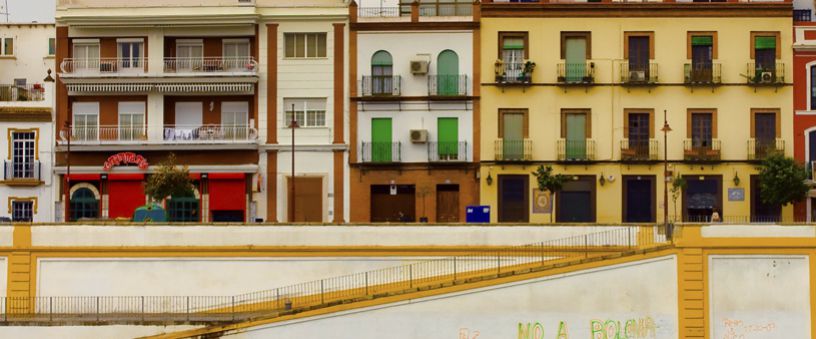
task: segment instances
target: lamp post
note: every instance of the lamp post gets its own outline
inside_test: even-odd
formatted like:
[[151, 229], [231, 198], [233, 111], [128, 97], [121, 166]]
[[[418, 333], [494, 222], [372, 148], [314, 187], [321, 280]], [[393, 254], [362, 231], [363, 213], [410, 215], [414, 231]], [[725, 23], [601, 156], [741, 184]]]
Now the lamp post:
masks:
[[296, 118], [295, 106], [296, 105], [292, 104], [292, 118], [288, 127], [291, 128], [291, 180], [290, 207], [290, 217], [292, 222], [296, 222], [295, 211], [296, 211], [295, 206], [295, 191], [296, 187], [295, 174], [295, 129], [299, 127]]
[[64, 208], [65, 210], [65, 214], [64, 221], [69, 223], [70, 219], [70, 153], [72, 130], [71, 121], [66, 121], [65, 125], [67, 132], [67, 141], [66, 164], [66, 173], [64, 183], [65, 204]]
[[666, 232], [668, 238], [671, 238], [671, 230], [669, 230], [668, 213], [668, 183], [670, 179], [668, 170], [667, 135], [672, 130], [667, 121], [667, 110], [664, 110], [664, 124], [661, 130], [664, 135], [664, 192], [663, 196], [664, 218], [664, 229]]

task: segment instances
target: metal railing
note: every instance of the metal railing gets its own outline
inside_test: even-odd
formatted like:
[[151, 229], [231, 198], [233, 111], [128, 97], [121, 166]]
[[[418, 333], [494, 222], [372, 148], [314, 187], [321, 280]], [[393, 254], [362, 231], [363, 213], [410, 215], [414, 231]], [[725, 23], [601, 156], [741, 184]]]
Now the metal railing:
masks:
[[243, 126], [209, 124], [204, 126], [184, 125], [164, 125], [163, 139], [165, 142], [180, 143], [202, 143], [252, 141], [258, 139], [258, 131], [253, 127]]
[[401, 77], [398, 75], [388, 75], [386, 76], [363, 76], [361, 82], [361, 90], [362, 96], [399, 96], [401, 93]]
[[511, 63], [499, 61], [495, 64], [496, 69], [495, 82], [501, 84], [530, 84], [532, 81], [532, 75], [535, 68], [535, 63], [529, 62], [521, 62]]
[[756, 63], [747, 63], [747, 69], [746, 76], [748, 84], [757, 85], [783, 85], [785, 82], [785, 67], [784, 63], [779, 62], [769, 65], [759, 65]]
[[4, 84], [0, 84], [0, 101], [5, 102], [32, 101], [43, 101], [45, 98], [45, 87], [41, 84], [16, 85]]
[[428, 92], [429, 96], [466, 96], [468, 93], [468, 80], [467, 75], [428, 75]]
[[14, 181], [18, 180], [23, 181], [41, 181], [41, 163], [37, 160], [28, 162], [24, 162], [4, 161], [4, 168], [3, 177], [4, 181]]
[[654, 161], [658, 160], [658, 154], [659, 150], [658, 145], [658, 141], [654, 139], [642, 140], [623, 139], [620, 143], [621, 157], [621, 161]]
[[702, 63], [700, 64], [684, 63], [684, 83], [687, 85], [713, 85], [721, 83], [721, 64], [717, 63]]
[[178, 57], [164, 58], [164, 72], [180, 74], [185, 73], [244, 73], [257, 74], [257, 62], [254, 57], [248, 56], [240, 56], [238, 57]]
[[557, 142], [557, 152], [559, 161], [591, 161], [595, 159], [595, 141], [591, 139], [577, 140], [571, 140], [559, 139]]
[[761, 160], [767, 157], [775, 154], [784, 153], [785, 147], [785, 140], [779, 138], [770, 140], [750, 139], [747, 143], [748, 160]]
[[460, 2], [462, 3], [445, 3], [438, 2], [434, 3], [419, 3], [419, 16], [471, 16], [473, 7], [472, 3]]
[[812, 14], [810, 9], [794, 9], [793, 12], [793, 18], [794, 22], [808, 22], [812, 21], [811, 16]]
[[512, 162], [519, 161], [532, 161], [532, 148], [533, 144], [531, 139], [515, 140], [499, 139], [494, 141], [495, 161], [502, 161]]
[[[111, 144], [131, 142], [140, 142], [147, 139], [147, 131], [145, 125], [122, 126], [110, 125], [104, 125], [100, 126], [92, 125], [87, 126], [72, 126], [70, 130], [71, 143], [88, 143]], [[62, 135], [66, 134], [63, 131]]]
[[658, 64], [653, 62], [641, 64], [632, 64], [627, 60], [619, 61], [620, 69], [620, 83], [630, 85], [641, 85], [654, 84], [658, 82]]
[[400, 9], [397, 7], [359, 7], [358, 10], [358, 17], [400, 17]]
[[688, 161], [717, 161], [721, 159], [721, 141], [718, 139], [711, 139], [705, 140], [699, 139], [684, 139], [684, 159]]
[[57, 323], [62, 324], [94, 324], [137, 323], [141, 324], [214, 323], [238, 322], [265, 317], [275, 317], [324, 307], [465, 284], [510, 276], [550, 270], [563, 267], [625, 256], [667, 248], [671, 242], [658, 227], [650, 225], [614, 227], [604, 231], [462, 255], [421, 261], [408, 264], [231, 296], [93, 296], [73, 297], [53, 296], [0, 298], [0, 320], [5, 324]]
[[93, 76], [98, 75], [105, 75], [144, 74], [147, 68], [147, 58], [66, 58], [61, 62], [60, 67], [63, 74], [76, 75], [80, 76], [85, 75]]
[[594, 62], [588, 61], [584, 63], [559, 63], [557, 66], [557, 82], [564, 84], [589, 84], [594, 82], [594, 76], [595, 66]]
[[459, 142], [428, 142], [428, 158], [429, 162], [462, 162], [467, 161], [467, 141], [461, 141]]
[[401, 161], [401, 142], [363, 142], [361, 146], [362, 154], [362, 162], [367, 163], [393, 163]]

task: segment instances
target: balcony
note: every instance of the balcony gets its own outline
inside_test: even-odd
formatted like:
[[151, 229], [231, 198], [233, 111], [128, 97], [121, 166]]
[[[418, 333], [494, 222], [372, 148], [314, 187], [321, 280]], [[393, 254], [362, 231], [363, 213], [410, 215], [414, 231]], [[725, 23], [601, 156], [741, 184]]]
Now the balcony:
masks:
[[620, 83], [624, 85], [635, 86], [653, 85], [658, 82], [658, 63], [651, 63], [639, 65], [633, 65], [627, 60], [619, 61], [620, 69]]
[[594, 62], [587, 62], [583, 63], [559, 63], [557, 66], [557, 80], [559, 84], [574, 85], [585, 85], [594, 83], [594, 74], [595, 66]]
[[684, 139], [684, 160], [689, 161], [719, 161], [721, 158], [721, 141], [717, 139], [702, 140], [690, 139]]
[[812, 21], [812, 14], [810, 9], [794, 9], [793, 12], [793, 18], [794, 22], [808, 22]]
[[401, 92], [401, 76], [378, 76], [363, 76], [361, 82], [361, 92], [363, 97], [391, 97], [400, 96]]
[[748, 149], [747, 147], [748, 160], [758, 161], [775, 154], [783, 154], [785, 149], [785, 143], [783, 139], [778, 138], [773, 140], [762, 140], [752, 139], [748, 140]]
[[747, 63], [747, 69], [746, 76], [748, 84], [756, 86], [777, 86], [784, 85], [785, 81], [785, 72], [784, 63], [776, 63], [769, 66], [771, 67], [755, 64], [757, 63]]
[[257, 62], [254, 57], [244, 56], [239, 57], [190, 57], [182, 58], [178, 57], [170, 58], [164, 58], [164, 73], [175, 75], [257, 75]]
[[[161, 138], [150, 138], [147, 126], [72, 126], [70, 143], [77, 145], [110, 145], [175, 144], [214, 144], [237, 143], [254, 143], [258, 136], [257, 130], [253, 127], [241, 126], [225, 126], [212, 124], [200, 126], [164, 125]], [[59, 137], [64, 140], [68, 138], [66, 130], [62, 130]]]
[[531, 61], [511, 63], [506, 63], [498, 59], [494, 65], [495, 69], [495, 83], [502, 85], [529, 85], [532, 81], [532, 75], [536, 65], [535, 63]]
[[164, 143], [210, 144], [215, 143], [231, 143], [252, 142], [258, 138], [258, 133], [256, 129], [252, 127], [245, 126], [221, 125], [210, 124], [202, 126], [170, 125], [165, 125], [164, 130], [163, 137]]
[[471, 16], [473, 7], [472, 3], [468, 1], [456, 3], [451, 3], [454, 2], [449, 0], [446, 2], [442, 1], [434, 2], [423, 2], [419, 3], [419, 16], [423, 17], [430, 16]]
[[40, 161], [22, 162], [4, 161], [4, 166], [3, 179], [5, 184], [14, 185], [38, 185], [41, 181], [41, 165]]
[[494, 142], [495, 161], [512, 162], [532, 161], [532, 140], [528, 139], [520, 140], [511, 140], [499, 139]]
[[467, 161], [467, 142], [462, 141], [460, 142], [432, 142], [428, 143], [428, 161], [441, 163], [450, 162], [463, 162]]
[[0, 102], [16, 102], [39, 101], [45, 101], [45, 87], [41, 84], [19, 85], [12, 85], [0, 84]]
[[628, 162], [653, 161], [657, 161], [659, 149], [658, 146], [658, 141], [654, 139], [644, 140], [635, 140], [625, 139], [621, 141], [621, 161]]
[[60, 63], [60, 68], [63, 75], [82, 77], [111, 76], [136, 76], [145, 75], [147, 68], [147, 59], [141, 58], [134, 59], [132, 58], [98, 58], [86, 59], [66, 58]]
[[580, 140], [571, 140], [559, 139], [557, 142], [557, 149], [558, 161], [579, 162], [591, 161], [595, 160], [595, 141], [590, 139]]
[[396, 18], [401, 16], [400, 9], [396, 7], [359, 7], [358, 10], [358, 16], [362, 18]]
[[717, 85], [721, 84], [721, 63], [696, 64], [686, 63], [684, 66], [684, 83], [689, 86]]
[[362, 162], [365, 163], [382, 164], [399, 163], [401, 160], [401, 142], [363, 142], [361, 146]]
[[428, 95], [431, 96], [447, 97], [466, 96], [468, 93], [468, 80], [467, 75], [428, 75]]

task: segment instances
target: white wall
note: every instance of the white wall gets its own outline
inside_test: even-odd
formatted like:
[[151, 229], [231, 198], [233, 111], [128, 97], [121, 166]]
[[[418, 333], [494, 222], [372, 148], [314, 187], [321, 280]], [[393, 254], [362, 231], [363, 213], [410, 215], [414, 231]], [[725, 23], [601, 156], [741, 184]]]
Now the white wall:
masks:
[[8, 257], [0, 257], [0, 297], [6, 297], [8, 288]]
[[[295, 168], [296, 176], [322, 177], [323, 181], [322, 196], [323, 211], [322, 222], [329, 222], [333, 220], [334, 206], [334, 198], [329, 198], [329, 193], [334, 193], [334, 170], [333, 152], [329, 151], [321, 151], [315, 150], [309, 151], [303, 150], [295, 152]], [[277, 193], [278, 198], [277, 213], [279, 221], [288, 221], [289, 203], [288, 179], [291, 175], [291, 166], [292, 160], [290, 151], [279, 151], [277, 154], [277, 167], [278, 171], [277, 182]], [[344, 173], [348, 173], [347, 169]]]
[[710, 327], [713, 338], [811, 338], [810, 311], [809, 263], [807, 256], [761, 255], [742, 256], [712, 255], [709, 259], [709, 291]]
[[[677, 311], [677, 269], [675, 256], [661, 258], [577, 273], [526, 281], [442, 296], [425, 298], [359, 310], [256, 327], [228, 337], [239, 338], [406, 338], [558, 338], [560, 325], [569, 338], [678, 338]], [[525, 329], [529, 323], [532, 331], [538, 324], [543, 330], [543, 336], [519, 335], [519, 324]], [[624, 330], [630, 320], [632, 324], [628, 333]]]
[[0, 326], [0, 337], [7, 338], [50, 338], [73, 339], [97, 339], [101, 338], [110, 339], [128, 339], [186, 330], [197, 328], [196, 326], [143, 326], [121, 325], [116, 325], [112, 326], [46, 326], [40, 327], [18, 326]]
[[56, 32], [54, 24], [2, 24], [0, 28], [0, 38], [14, 37], [14, 57], [0, 56], [0, 84], [13, 84], [14, 78], [25, 78], [29, 84], [42, 83], [47, 74], [47, 70], [51, 69], [55, 78], [57, 70], [54, 65], [54, 57], [48, 55], [49, 38], [54, 38]]

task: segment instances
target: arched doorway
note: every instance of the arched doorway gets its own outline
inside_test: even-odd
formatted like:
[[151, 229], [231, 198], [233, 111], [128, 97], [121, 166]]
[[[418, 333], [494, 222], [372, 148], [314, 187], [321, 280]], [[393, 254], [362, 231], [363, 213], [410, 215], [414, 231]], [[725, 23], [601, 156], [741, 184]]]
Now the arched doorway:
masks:
[[438, 55], [437, 64], [437, 94], [446, 96], [457, 95], [459, 94], [459, 67], [458, 56], [453, 50], [445, 50]]
[[372, 57], [371, 66], [371, 95], [391, 95], [393, 92], [393, 62], [391, 54], [386, 51], [381, 50], [376, 52]]

